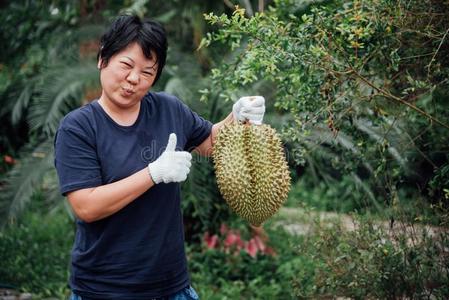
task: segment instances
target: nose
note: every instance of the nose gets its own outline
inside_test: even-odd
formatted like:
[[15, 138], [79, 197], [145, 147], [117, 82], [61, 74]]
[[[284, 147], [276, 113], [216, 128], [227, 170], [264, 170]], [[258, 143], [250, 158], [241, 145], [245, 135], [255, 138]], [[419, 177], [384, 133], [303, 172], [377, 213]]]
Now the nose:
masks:
[[137, 72], [138, 71], [132, 70], [131, 70], [128, 75], [126, 79], [127, 79], [128, 82], [135, 85], [136, 84], [139, 82], [139, 76]]

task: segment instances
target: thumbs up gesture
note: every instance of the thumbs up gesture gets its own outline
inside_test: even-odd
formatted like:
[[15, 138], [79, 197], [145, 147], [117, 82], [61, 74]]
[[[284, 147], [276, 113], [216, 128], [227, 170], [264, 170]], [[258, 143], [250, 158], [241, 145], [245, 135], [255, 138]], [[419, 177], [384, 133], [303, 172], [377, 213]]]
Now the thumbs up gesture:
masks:
[[180, 182], [185, 181], [190, 170], [192, 157], [190, 153], [185, 151], [176, 151], [177, 137], [175, 133], [171, 133], [168, 142], [167, 146], [165, 150], [160, 157], [153, 162], [148, 165], [149, 172], [152, 179], [155, 184], [162, 182], [166, 183], [175, 182]]

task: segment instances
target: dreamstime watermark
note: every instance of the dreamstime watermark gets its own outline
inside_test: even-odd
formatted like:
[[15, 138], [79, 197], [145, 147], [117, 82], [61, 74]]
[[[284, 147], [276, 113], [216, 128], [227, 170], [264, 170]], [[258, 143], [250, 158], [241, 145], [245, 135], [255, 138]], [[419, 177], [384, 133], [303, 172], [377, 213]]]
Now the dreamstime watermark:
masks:
[[[150, 145], [143, 147], [140, 153], [141, 159], [146, 163], [150, 163], [154, 161], [161, 156], [164, 151], [165, 151], [166, 145], [162, 146], [153, 140]], [[175, 151], [186, 151], [192, 153], [192, 163], [198, 163], [213, 162], [213, 158], [212, 155], [206, 156], [195, 154], [195, 147], [191, 147], [186, 149], [183, 149], [177, 146]], [[290, 161], [290, 159], [295, 159], [298, 155], [297, 151], [289, 151], [289, 149], [283, 146], [283, 152], [287, 161]], [[259, 149], [257, 150], [259, 157], [270, 157], [274, 150], [269, 148]], [[253, 155], [256, 151], [252, 152], [250, 147], [249, 149], [248, 155]], [[209, 152], [212, 153], [212, 151]]]

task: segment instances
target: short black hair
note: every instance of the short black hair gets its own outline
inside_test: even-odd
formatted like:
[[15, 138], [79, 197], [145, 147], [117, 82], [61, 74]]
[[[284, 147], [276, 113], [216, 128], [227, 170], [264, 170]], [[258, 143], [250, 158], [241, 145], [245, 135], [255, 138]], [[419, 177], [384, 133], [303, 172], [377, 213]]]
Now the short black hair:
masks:
[[152, 59], [152, 52], [156, 53], [157, 73], [153, 85], [156, 83], [159, 78], [166, 61], [167, 51], [167, 40], [165, 30], [161, 24], [155, 21], [147, 19], [141, 20], [138, 16], [132, 15], [122, 15], [115, 19], [101, 38], [100, 47], [97, 58], [102, 60], [101, 67], [107, 66], [111, 57], [124, 49], [129, 45], [135, 42], [139, 44], [146, 58]]

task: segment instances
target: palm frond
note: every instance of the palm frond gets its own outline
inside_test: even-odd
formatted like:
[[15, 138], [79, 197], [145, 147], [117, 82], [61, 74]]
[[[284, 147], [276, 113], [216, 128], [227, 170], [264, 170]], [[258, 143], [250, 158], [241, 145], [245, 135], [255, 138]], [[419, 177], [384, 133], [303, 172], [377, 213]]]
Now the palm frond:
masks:
[[33, 92], [34, 84], [33, 83], [25, 85], [22, 91], [19, 95], [13, 106], [11, 114], [11, 119], [13, 124], [17, 124], [22, 118], [23, 117], [23, 113], [28, 106], [30, 102]]
[[[56, 170], [53, 166], [47, 173], [46, 173], [44, 178], [43, 179], [42, 186], [43, 190], [47, 192], [48, 196], [47, 198], [49, 202], [58, 201], [62, 199], [63, 198], [59, 192], [55, 194], [51, 194], [51, 192], [57, 190], [59, 186], [59, 183]], [[51, 150], [54, 150], [53, 145]]]
[[322, 168], [320, 161], [326, 161], [328, 162], [339, 158], [339, 154], [335, 152], [332, 148], [328, 147], [325, 143], [318, 142], [317, 140], [304, 139], [302, 142], [303, 147], [307, 149], [304, 154], [304, 157], [311, 167], [313, 172], [316, 179], [322, 179], [329, 184], [333, 179], [331, 172], [327, 169]]
[[359, 152], [356, 147], [355, 147], [351, 137], [345, 134], [344, 132], [339, 132], [336, 136], [327, 128], [323, 126], [318, 125], [312, 129], [311, 134], [307, 139], [312, 139], [317, 142], [322, 143], [336, 144], [341, 146], [345, 149], [353, 153], [357, 153]]
[[[45, 207], [49, 208], [50, 213], [56, 212], [62, 210], [66, 211], [66, 204], [68, 204], [64, 197], [61, 194], [59, 188], [59, 181], [57, 175], [56, 170], [53, 166], [49, 171], [44, 174], [44, 179], [41, 188], [45, 195]], [[73, 218], [73, 214], [71, 210], [67, 210], [68, 215]]]
[[98, 80], [98, 71], [94, 62], [89, 61], [71, 66], [56, 67], [48, 72], [44, 77], [43, 84], [38, 88], [39, 96], [34, 99], [29, 111], [28, 121], [32, 130], [37, 130], [41, 129], [47, 136], [51, 136], [55, 133], [61, 118], [69, 111], [81, 105], [84, 93], [87, 87], [95, 86]]
[[[336, 136], [325, 127], [319, 125], [312, 129], [310, 138], [314, 138], [316, 140], [321, 140], [322, 144], [323, 142], [340, 146], [357, 156], [361, 154], [355, 145], [353, 140], [351, 136], [342, 131], [340, 131]], [[373, 167], [366, 161], [361, 162], [365, 168], [371, 173], [373, 173]]]
[[[371, 122], [366, 120], [360, 119], [356, 119], [354, 122], [355, 127], [366, 134], [372, 139], [377, 142], [382, 142], [388, 139], [388, 136], [383, 135], [378, 129], [371, 125]], [[401, 155], [397, 148], [390, 143], [389, 144], [387, 150], [393, 158], [397, 161], [400, 166], [404, 168], [404, 170], [408, 170], [408, 167], [406, 163], [406, 159], [403, 157]]]
[[[80, 46], [87, 42], [88, 44], [92, 42], [98, 41], [97, 44], [99, 44], [99, 40], [105, 29], [105, 24], [83, 24], [82, 26], [68, 30], [65, 28], [57, 28], [53, 34], [53, 37], [48, 47], [48, 56], [52, 58], [52, 60], [48, 62], [51, 63], [56, 60], [61, 61], [65, 61], [68, 57], [72, 57], [79, 59], [80, 54], [84, 55], [87, 53], [80, 53]], [[92, 49], [94, 55], [96, 55], [96, 49]]]
[[52, 139], [48, 139], [40, 144], [28, 155], [22, 154], [22, 157], [15, 166], [9, 173], [3, 186], [1, 186], [0, 205], [0, 219], [2, 223], [8, 220], [12, 220], [18, 217], [30, 200], [32, 195], [37, 187], [41, 185], [46, 173], [53, 169], [53, 153], [52, 155], [53, 146]]
[[371, 202], [380, 213], [383, 209], [382, 205], [381, 205], [374, 195], [370, 186], [370, 185], [365, 182], [356, 174], [352, 172], [351, 175], [353, 178], [356, 186], [362, 189], [363, 191], [368, 197], [371, 201]]

